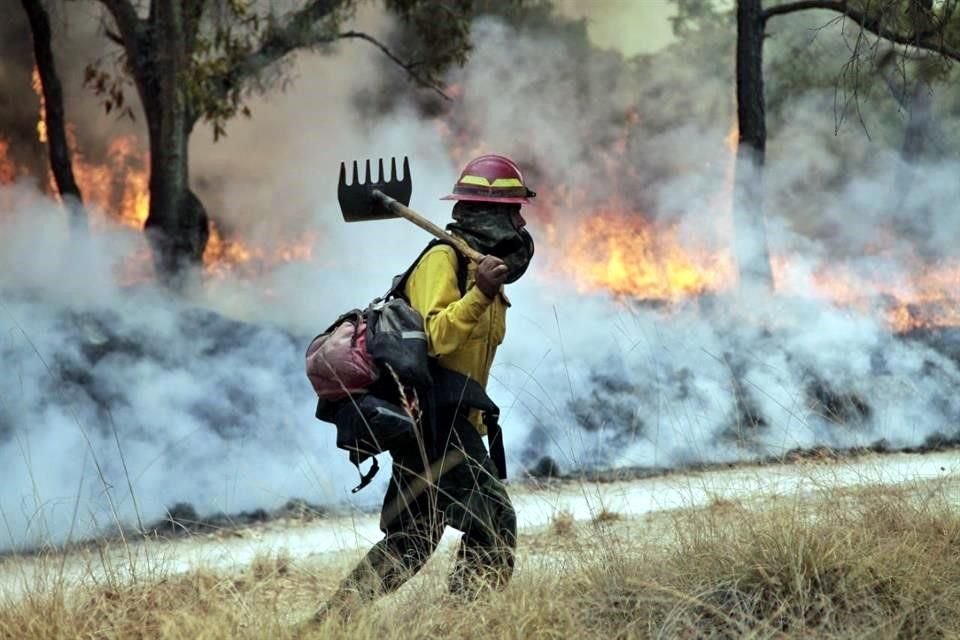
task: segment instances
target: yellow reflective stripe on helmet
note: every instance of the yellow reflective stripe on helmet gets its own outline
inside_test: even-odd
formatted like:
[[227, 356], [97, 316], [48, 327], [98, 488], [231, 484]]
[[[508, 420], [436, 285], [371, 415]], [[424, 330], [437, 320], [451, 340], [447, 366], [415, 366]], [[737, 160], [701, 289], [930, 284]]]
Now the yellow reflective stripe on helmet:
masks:
[[463, 175], [459, 181], [460, 184], [474, 185], [478, 186], [498, 188], [523, 187], [523, 183], [518, 178], [497, 178], [491, 183], [487, 178], [480, 176]]

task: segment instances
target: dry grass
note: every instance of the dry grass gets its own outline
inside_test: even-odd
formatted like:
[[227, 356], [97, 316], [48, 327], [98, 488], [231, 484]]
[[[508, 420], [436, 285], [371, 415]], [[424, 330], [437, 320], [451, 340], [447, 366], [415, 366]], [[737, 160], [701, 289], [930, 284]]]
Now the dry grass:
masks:
[[[574, 523], [521, 537], [521, 564], [510, 588], [471, 605], [451, 600], [442, 590], [449, 557], [439, 557], [398, 593], [357, 614], [348, 624], [334, 619], [317, 628], [301, 629], [297, 626], [332, 589], [348, 563], [319, 570], [282, 556], [257, 558], [242, 574], [226, 575], [198, 572], [183, 576], [140, 578], [122, 587], [120, 580], [79, 587], [52, 580], [36, 584], [25, 597], [8, 597], [0, 603], [0, 638], [403, 638], [707, 638], [960, 638], [960, 514], [944, 489], [846, 490], [810, 498], [768, 503], [761, 509], [720, 501], [702, 509], [670, 512], [667, 538], [643, 534], [664, 527], [602, 517], [603, 527], [582, 527], [578, 545], [560, 544]], [[558, 541], [555, 553], [542, 553], [552, 537]]]
[[602, 508], [593, 516], [592, 521], [595, 525], [601, 526], [606, 525], [620, 521], [623, 517], [622, 515], [614, 511], [612, 511], [604, 507]]
[[565, 510], [559, 512], [554, 515], [551, 525], [552, 532], [556, 535], [561, 536], [565, 536], [573, 534], [575, 530], [576, 521], [573, 514]]

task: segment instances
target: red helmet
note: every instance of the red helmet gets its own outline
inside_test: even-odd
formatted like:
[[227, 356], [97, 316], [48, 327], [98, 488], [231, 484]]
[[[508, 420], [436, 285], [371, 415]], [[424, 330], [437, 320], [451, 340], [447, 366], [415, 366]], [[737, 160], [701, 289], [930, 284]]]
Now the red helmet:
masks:
[[489, 154], [471, 160], [464, 168], [451, 194], [440, 199], [447, 200], [509, 203], [528, 204], [530, 199], [536, 196], [535, 192], [527, 188], [520, 170], [516, 163], [503, 155]]

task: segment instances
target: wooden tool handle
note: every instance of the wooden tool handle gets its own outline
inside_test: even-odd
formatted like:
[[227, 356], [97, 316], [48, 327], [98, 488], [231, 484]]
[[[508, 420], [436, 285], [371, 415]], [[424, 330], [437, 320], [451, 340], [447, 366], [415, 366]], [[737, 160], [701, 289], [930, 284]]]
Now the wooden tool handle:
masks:
[[471, 247], [464, 241], [431, 222], [420, 214], [378, 190], [374, 189], [371, 194], [379, 200], [387, 210], [410, 221], [438, 238], [451, 243], [456, 249], [473, 262], [479, 263], [485, 255]]

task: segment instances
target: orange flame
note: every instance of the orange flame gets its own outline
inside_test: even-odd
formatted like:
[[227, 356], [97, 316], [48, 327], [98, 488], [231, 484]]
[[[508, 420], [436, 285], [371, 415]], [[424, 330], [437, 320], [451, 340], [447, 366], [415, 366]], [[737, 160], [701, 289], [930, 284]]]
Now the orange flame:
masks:
[[[67, 124], [67, 137], [72, 156], [74, 175], [92, 214], [95, 226], [116, 223], [139, 231], [143, 230], [149, 214], [149, 154], [141, 151], [138, 136], [121, 134], [110, 141], [100, 161], [91, 160], [78, 145], [73, 125]], [[315, 236], [307, 234], [293, 242], [271, 250], [249, 246], [237, 237], [225, 237], [218, 226], [211, 220], [209, 240], [203, 256], [204, 271], [210, 277], [224, 277], [229, 274], [251, 276], [259, 274], [283, 262], [310, 261]], [[128, 284], [150, 278], [149, 258], [145, 253], [131, 258], [121, 271], [121, 280]], [[40, 143], [48, 142], [42, 86], [38, 70], [35, 65], [32, 75], [32, 87], [38, 98], [40, 106], [36, 128]], [[7, 157], [8, 143], [0, 138], [0, 184], [12, 183], [21, 170]], [[58, 194], [50, 172], [48, 179], [51, 194]]]
[[[605, 196], [600, 202], [575, 185], [544, 185], [536, 207], [531, 209], [552, 251], [548, 257], [550, 273], [572, 281], [579, 291], [608, 291], [618, 296], [672, 302], [709, 292], [731, 289], [737, 282], [735, 262], [729, 249], [700, 249], [682, 244], [676, 226], [658, 224], [619, 195]], [[881, 314], [893, 330], [904, 331], [926, 326], [960, 325], [960, 265], [957, 261], [926, 265], [918, 261], [909, 274], [894, 282], [879, 276], [866, 277], [840, 264], [822, 265], [812, 276], [812, 295], [835, 305]], [[72, 126], [68, 126], [68, 141], [74, 154], [74, 173], [86, 199], [102, 212], [99, 223], [116, 222], [141, 231], [149, 213], [148, 155], [140, 151], [138, 139], [130, 134], [112, 139], [101, 162], [90, 161], [79, 151]], [[205, 274], [219, 279], [231, 274], [243, 277], [258, 275], [286, 261], [310, 261], [314, 238], [310, 233], [274, 250], [251, 246], [211, 221], [209, 239], [203, 258]], [[632, 136], [637, 135], [642, 120], [636, 108], [624, 112], [622, 135], [598, 155], [598, 164], [608, 192], [626, 195], [634, 178], [625, 159]], [[440, 122], [440, 133], [447, 139], [450, 156], [459, 164], [487, 150], [481, 135], [467, 122]], [[722, 220], [730, 218], [738, 132], [735, 120], [724, 141], [730, 155], [723, 188], [710, 203]], [[12, 183], [23, 171], [8, 157], [9, 143], [0, 138], [0, 184]], [[776, 292], [787, 291], [792, 270], [789, 256], [772, 256]], [[39, 75], [34, 69], [33, 86], [41, 102], [36, 132], [42, 143], [47, 139]], [[574, 219], [562, 213], [570, 211], [583, 212]], [[451, 92], [463, 92], [462, 86], [452, 86]]]
[[222, 278], [232, 274], [244, 277], [252, 277], [268, 271], [282, 263], [311, 261], [315, 234], [308, 232], [299, 239], [272, 251], [257, 247], [250, 247], [238, 239], [225, 237], [216, 223], [211, 220], [209, 238], [203, 256], [204, 271], [208, 277]]
[[16, 165], [12, 159], [8, 157], [9, 148], [9, 144], [7, 140], [0, 138], [0, 185], [5, 185], [12, 184], [15, 180], [17, 176], [17, 169]]
[[560, 251], [562, 268], [574, 281], [581, 292], [602, 289], [610, 291], [617, 295], [674, 302], [686, 297], [726, 288], [735, 280], [733, 262], [728, 252], [692, 251], [681, 246], [675, 228], [658, 228], [642, 215], [621, 209], [595, 210], [587, 218], [575, 224], [570, 242]]
[[[841, 307], [879, 313], [891, 328], [899, 332], [934, 326], [960, 326], [960, 263], [948, 260], [927, 266], [917, 260], [908, 273], [890, 277], [881, 273], [864, 275], [839, 262], [821, 266], [812, 274], [813, 295]], [[783, 256], [774, 261], [774, 271], [777, 288], [782, 290], [791, 273], [791, 262]]]
[[45, 119], [45, 98], [42, 89], [42, 85], [38, 68], [35, 64], [32, 70], [31, 81], [32, 87], [39, 100], [39, 113], [36, 128], [38, 140], [42, 143], [47, 144], [47, 127]]
[[[600, 198], [575, 184], [541, 184], [536, 206], [524, 211], [537, 224], [542, 244], [548, 245], [548, 276], [573, 282], [579, 292], [608, 291], [619, 297], [660, 301], [671, 303], [708, 292], [727, 291], [735, 287], [739, 278], [732, 250], [694, 248], [680, 241], [677, 227], [657, 222], [629, 202], [637, 178], [627, 155], [632, 136], [640, 135], [641, 116], [636, 109], [628, 109], [623, 116], [622, 134], [597, 153], [592, 162], [603, 194]], [[838, 263], [821, 266], [808, 280], [812, 281], [804, 293], [831, 304], [878, 315], [893, 329], [901, 332], [925, 326], [960, 325], [960, 260], [930, 265], [918, 260], [896, 283], [877, 275], [860, 275]], [[723, 185], [708, 202], [719, 244], [731, 244], [733, 199], [739, 132], [735, 116], [722, 143], [728, 151]], [[488, 149], [479, 130], [459, 113], [439, 125], [440, 134], [446, 138], [449, 155], [458, 165]], [[774, 292], [797, 294], [789, 285], [795, 276], [789, 255], [771, 257], [774, 274]]]
[[[86, 201], [94, 206], [90, 207], [96, 223], [117, 222], [138, 230], [143, 228], [149, 209], [148, 182], [148, 155], [139, 151], [139, 139], [133, 135], [118, 136], [109, 143], [103, 161], [97, 162], [88, 159], [78, 145], [74, 126], [68, 123], [66, 132], [68, 145], [71, 152], [74, 177]], [[38, 68], [34, 65], [31, 78], [31, 86], [39, 102], [38, 120], [36, 125], [37, 139], [44, 144], [48, 142], [47, 124], [45, 118], [45, 100]], [[52, 172], [48, 172], [48, 185], [51, 193], [58, 197]]]
[[136, 230], [142, 230], [149, 212], [148, 169], [148, 156], [140, 151], [138, 138], [133, 135], [118, 136], [111, 141], [101, 162], [91, 161], [77, 149], [74, 136], [68, 131], [73, 151], [73, 167], [75, 178], [86, 200], [96, 206], [91, 208], [100, 215], [97, 221], [118, 223]]

